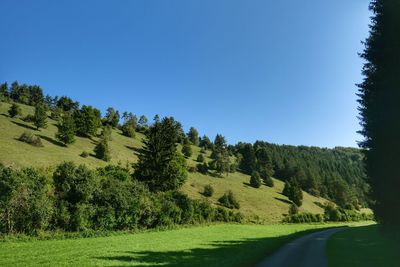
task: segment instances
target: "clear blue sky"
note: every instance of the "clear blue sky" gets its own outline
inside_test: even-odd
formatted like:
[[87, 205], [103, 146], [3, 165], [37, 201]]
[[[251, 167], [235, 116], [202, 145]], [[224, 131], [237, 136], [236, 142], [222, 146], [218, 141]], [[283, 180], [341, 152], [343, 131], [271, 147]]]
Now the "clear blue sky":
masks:
[[362, 138], [355, 133], [359, 128], [357, 117], [356, 83], [360, 82], [362, 62], [357, 55], [363, 48], [360, 42], [368, 35], [369, 12], [367, 0], [294, 0], [280, 1], [186, 0], [86, 1], [0, 0], [0, 82], [17, 80], [23, 83], [40, 85], [50, 95], [68, 95], [83, 104], [89, 104], [104, 110], [109, 106], [152, 118], [157, 113], [162, 116], [171, 115], [183, 123], [185, 130], [194, 125], [200, 132], [214, 138], [216, 133], [222, 133], [230, 142], [262, 140], [282, 144], [327, 146], [356, 146], [356, 141]]

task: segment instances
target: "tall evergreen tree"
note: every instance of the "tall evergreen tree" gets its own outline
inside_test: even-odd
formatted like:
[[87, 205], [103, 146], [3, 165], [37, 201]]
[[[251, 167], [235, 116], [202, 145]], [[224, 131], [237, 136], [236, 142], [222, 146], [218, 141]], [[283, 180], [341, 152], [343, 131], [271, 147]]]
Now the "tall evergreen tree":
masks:
[[256, 168], [256, 157], [253, 145], [249, 144], [244, 144], [241, 146], [239, 146], [238, 152], [242, 154], [242, 158], [239, 164], [239, 168], [245, 173], [247, 174], [251, 174]]
[[400, 144], [399, 140], [400, 134], [400, 48], [400, 2], [396, 0], [375, 0], [370, 3], [370, 8], [374, 13], [370, 27], [370, 34], [365, 43], [365, 49], [361, 56], [366, 62], [363, 69], [364, 81], [359, 85], [360, 91], [359, 97], [362, 131], [365, 138], [361, 145], [364, 149], [367, 171], [372, 188], [372, 194], [375, 201], [373, 207], [376, 218], [381, 222], [387, 225], [400, 225], [400, 213], [395, 211], [400, 205]]
[[73, 114], [74, 119], [77, 131], [77, 134], [81, 136], [87, 137], [96, 135], [97, 130], [99, 126], [99, 113], [95, 111], [94, 107], [84, 105], [80, 110], [76, 110]]
[[185, 159], [178, 152], [176, 147], [179, 136], [179, 132], [180, 124], [171, 117], [160, 120], [156, 117], [154, 124], [148, 129], [144, 143], [144, 147], [138, 152], [138, 162], [134, 166], [135, 170], [134, 175], [137, 179], [146, 183], [151, 191], [164, 191], [178, 189], [185, 182], [187, 175]]
[[65, 114], [61, 119], [61, 120], [58, 124], [58, 130], [56, 134], [56, 139], [65, 144], [66, 145], [73, 143], [75, 140], [76, 128], [74, 120], [70, 114]]
[[37, 129], [38, 130], [41, 128], [45, 128], [47, 125], [47, 115], [45, 106], [42, 104], [38, 104], [35, 108], [35, 110], [33, 118], [33, 122]]
[[0, 101], [3, 101], [8, 99], [9, 95], [8, 89], [8, 85], [6, 81], [5, 83], [1, 84], [0, 87]]

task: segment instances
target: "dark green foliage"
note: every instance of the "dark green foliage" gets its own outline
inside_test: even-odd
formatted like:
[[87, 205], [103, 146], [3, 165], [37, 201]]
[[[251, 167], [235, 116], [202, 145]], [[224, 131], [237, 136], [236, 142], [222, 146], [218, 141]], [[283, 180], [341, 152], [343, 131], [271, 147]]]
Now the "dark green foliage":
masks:
[[188, 158], [192, 156], [192, 149], [189, 141], [186, 137], [185, 139], [182, 147], [182, 152], [185, 157]]
[[121, 128], [123, 135], [134, 138], [135, 137], [135, 133], [137, 126], [137, 120], [136, 116], [131, 113], [124, 112], [123, 116], [124, 122], [124, 123]]
[[271, 187], [275, 186], [274, 185], [273, 178], [272, 180], [271, 176], [266, 175], [262, 177], [262, 179], [266, 186]]
[[389, 228], [393, 225], [399, 228], [400, 222], [400, 212], [394, 212], [400, 205], [400, 181], [399, 177], [400, 171], [400, 145], [399, 141], [400, 131], [400, 89], [400, 74], [399, 60], [400, 56], [399, 41], [400, 19], [399, 15], [400, 9], [399, 2], [395, 0], [375, 0], [371, 2], [370, 8], [373, 12], [372, 21], [370, 27], [370, 35], [365, 42], [365, 48], [361, 56], [365, 61], [363, 69], [364, 80], [359, 86], [361, 124], [363, 128], [360, 132], [365, 138], [361, 145], [364, 149], [366, 166], [371, 185], [374, 202], [373, 208], [378, 220]]
[[35, 85], [28, 85], [24, 84], [20, 85], [16, 81], [11, 84], [9, 95], [14, 102], [16, 102], [29, 105], [36, 105], [41, 104], [44, 102], [44, 98], [42, 90], [39, 86]]
[[198, 146], [199, 144], [199, 134], [197, 130], [193, 127], [192, 126], [189, 130], [189, 133], [188, 131], [187, 136], [189, 140], [193, 145]]
[[239, 164], [239, 168], [246, 174], [251, 174], [254, 170], [255, 172], [256, 164], [256, 157], [254, 149], [252, 145], [250, 144], [244, 144], [240, 143], [236, 146], [238, 151], [242, 156], [242, 158]]
[[203, 136], [200, 141], [200, 147], [201, 147], [206, 150], [208, 149], [212, 149], [213, 145], [211, 141], [208, 136], [204, 135]]
[[255, 188], [257, 188], [261, 187], [262, 181], [261, 183], [261, 178], [258, 172], [256, 171], [254, 171], [251, 176], [250, 179], [250, 185]]
[[6, 81], [5, 83], [1, 84], [0, 87], [0, 101], [8, 101], [9, 99], [8, 85]]
[[233, 192], [229, 190], [228, 192], [224, 194], [221, 198], [218, 199], [219, 203], [224, 206], [231, 209], [239, 209], [240, 207], [240, 205], [233, 193]]
[[289, 223], [319, 223], [324, 221], [324, 219], [323, 215], [319, 214], [307, 213], [299, 213], [288, 216], [282, 221]]
[[291, 204], [289, 208], [289, 215], [292, 215], [290, 216], [297, 214], [299, 210], [298, 211], [298, 206], [295, 204]]
[[148, 120], [146, 116], [142, 115], [141, 115], [138, 122], [138, 130], [139, 130], [144, 133], [147, 131], [148, 127]]
[[71, 99], [71, 98], [64, 96], [63, 96], [58, 99], [58, 97], [54, 97], [55, 107], [62, 109], [65, 112], [71, 112], [75, 111], [79, 109], [79, 102], [76, 102]]
[[123, 135], [125, 135], [125, 136], [134, 138], [135, 136], [135, 128], [130, 124], [124, 123], [122, 127], [121, 128]]
[[9, 114], [11, 118], [13, 118], [17, 116], [21, 116], [22, 115], [22, 111], [19, 105], [16, 105], [18, 104], [13, 103], [8, 111]]
[[110, 161], [111, 159], [111, 157], [109, 149], [108, 141], [105, 137], [101, 138], [97, 145], [95, 146], [94, 151], [97, 158], [106, 161]]
[[41, 141], [41, 138], [37, 136], [30, 132], [26, 132], [25, 130], [25, 132], [21, 134], [21, 135], [18, 139], [18, 140], [32, 145], [38, 147], [43, 147], [43, 145]]
[[85, 158], [89, 157], [89, 153], [87, 151], [83, 151], [80, 155], [81, 157]]
[[201, 163], [205, 161], [205, 158], [203, 154], [199, 154], [197, 158], [197, 162], [200, 162]]
[[105, 140], [107, 141], [111, 141], [112, 139], [112, 129], [110, 125], [105, 125], [102, 130], [100, 137]]
[[372, 214], [368, 214], [357, 212], [356, 210], [344, 209], [339, 207], [339, 208], [336, 207], [332, 204], [326, 204], [325, 209], [324, 216], [326, 221], [332, 221], [336, 222], [343, 221], [341, 222], [350, 221], [358, 221], [373, 220], [374, 218]]
[[118, 126], [120, 118], [119, 112], [118, 111], [111, 107], [110, 106], [107, 110], [106, 116], [105, 117], [103, 121], [104, 126], [105, 125], [109, 125], [114, 128]]
[[207, 163], [205, 162], [201, 163], [199, 163], [196, 165], [198, 172], [199, 172], [203, 174], [207, 174], [208, 172], [209, 167]]
[[289, 199], [290, 200], [299, 207], [302, 205], [303, 195], [302, 191], [298, 183], [294, 180], [295, 181], [286, 181], [285, 184], [282, 194], [288, 197]]
[[46, 128], [47, 126], [47, 114], [45, 106], [42, 104], [38, 104], [35, 108], [35, 110], [33, 118], [33, 123], [37, 128], [38, 131], [41, 128]]
[[208, 185], [204, 186], [204, 188], [203, 195], [207, 197], [211, 197], [214, 193], [214, 189], [213, 188], [211, 185]]
[[62, 109], [58, 107], [55, 107], [51, 109], [50, 118], [54, 120], [58, 121], [62, 118], [63, 114], [63, 110]]
[[100, 116], [99, 111], [94, 108], [90, 106], [85, 106], [85, 105], [79, 110], [75, 110], [74, 114], [73, 112], [73, 117], [75, 122], [77, 133], [80, 136], [87, 137], [91, 136], [95, 136], [98, 128], [99, 128], [101, 119]]
[[337, 202], [343, 202], [340, 195], [329, 189], [332, 180], [339, 180], [343, 182], [347, 185], [348, 189], [345, 193], [347, 199], [354, 203], [352, 205], [368, 206], [369, 199], [368, 196], [369, 187], [366, 182], [366, 178], [363, 160], [363, 156], [360, 150], [353, 148], [336, 147], [332, 149], [313, 147], [298, 146], [278, 145], [257, 141], [253, 146], [256, 152], [257, 162], [257, 169], [262, 177], [264, 171], [283, 181], [290, 180], [292, 177], [296, 179], [302, 189], [314, 195], [321, 196]]
[[76, 128], [74, 120], [71, 115], [67, 114], [66, 114], [61, 118], [61, 121], [57, 124], [58, 130], [55, 136], [57, 140], [58, 140], [66, 145], [73, 143], [75, 140]]
[[179, 188], [185, 181], [187, 177], [186, 164], [185, 159], [177, 152], [176, 145], [178, 138], [180, 126], [172, 117], [168, 118], [167, 117], [158, 122], [157, 119], [149, 129], [146, 135], [146, 139], [144, 142], [144, 147], [138, 152], [138, 163], [134, 165], [135, 170], [134, 175], [138, 180], [146, 183], [149, 187], [151, 191], [165, 191]]

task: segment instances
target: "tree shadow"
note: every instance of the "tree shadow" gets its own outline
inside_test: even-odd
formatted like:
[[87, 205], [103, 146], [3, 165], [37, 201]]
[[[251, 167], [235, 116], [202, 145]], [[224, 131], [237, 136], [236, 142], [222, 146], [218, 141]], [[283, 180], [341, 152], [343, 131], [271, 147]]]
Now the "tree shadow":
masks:
[[40, 138], [46, 140], [46, 141], [58, 146], [65, 147], [66, 147], [64, 143], [63, 145], [63, 143], [53, 139], [47, 136], [43, 135], [38, 135]]
[[314, 201], [313, 203], [321, 208], [323, 208], [324, 210], [325, 206], [325, 205], [319, 202]]
[[277, 197], [274, 197], [274, 199], [278, 200], [287, 204], [291, 204], [293, 203], [289, 200]]
[[126, 148], [135, 152], [135, 153], [139, 153], [143, 150], [141, 148], [133, 147], [134, 146], [125, 145]]
[[34, 127], [26, 124], [14, 121], [11, 121], [12, 123], [16, 125], [27, 129], [36, 131], [38, 129]]
[[214, 241], [200, 245], [201, 247], [188, 250], [170, 251], [136, 251], [133, 249], [130, 251], [119, 251], [120, 255], [96, 257], [94, 258], [100, 260], [112, 261], [112, 264], [108, 263], [104, 265], [119, 266], [166, 266], [170, 267], [181, 266], [189, 266], [193, 267], [200, 266], [253, 266], [288, 242], [308, 232], [314, 232], [309, 230], [281, 236], [277, 237], [259, 238], [250, 238], [238, 240], [222, 241]]

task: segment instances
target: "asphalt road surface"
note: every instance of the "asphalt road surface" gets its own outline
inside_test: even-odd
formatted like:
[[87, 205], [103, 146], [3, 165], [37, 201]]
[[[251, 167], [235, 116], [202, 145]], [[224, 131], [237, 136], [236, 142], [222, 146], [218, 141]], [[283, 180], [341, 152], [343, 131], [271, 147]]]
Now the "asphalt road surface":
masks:
[[345, 230], [347, 228], [334, 228], [309, 234], [292, 241], [284, 246], [276, 252], [255, 266], [258, 267], [327, 267], [326, 246], [326, 241], [331, 235], [339, 231]]

